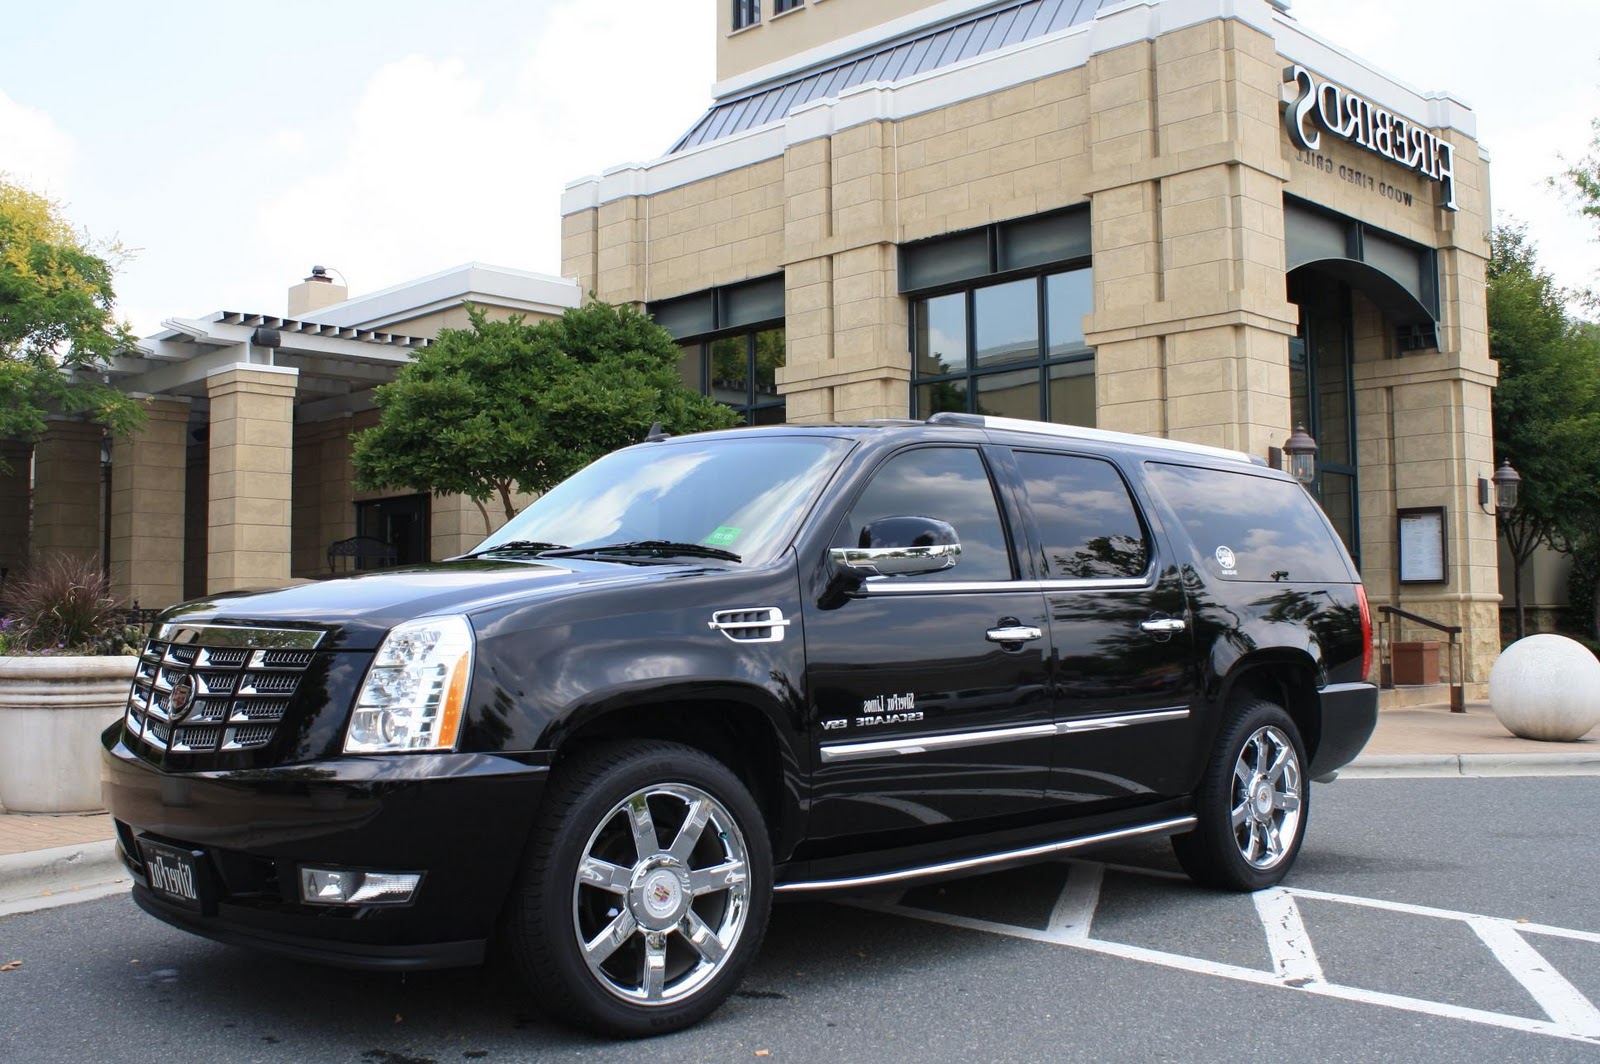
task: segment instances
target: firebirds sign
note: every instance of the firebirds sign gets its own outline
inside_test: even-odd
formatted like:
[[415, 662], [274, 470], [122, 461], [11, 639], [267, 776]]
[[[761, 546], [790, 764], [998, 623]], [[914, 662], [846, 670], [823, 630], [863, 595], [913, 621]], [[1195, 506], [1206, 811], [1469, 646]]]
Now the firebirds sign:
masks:
[[1323, 130], [1441, 183], [1444, 208], [1457, 211], [1453, 146], [1422, 127], [1332, 82], [1322, 81], [1303, 67], [1293, 64], [1284, 70], [1284, 81], [1295, 83], [1300, 93], [1287, 107], [1285, 120], [1294, 143], [1306, 151], [1316, 151], [1320, 145], [1320, 134]]

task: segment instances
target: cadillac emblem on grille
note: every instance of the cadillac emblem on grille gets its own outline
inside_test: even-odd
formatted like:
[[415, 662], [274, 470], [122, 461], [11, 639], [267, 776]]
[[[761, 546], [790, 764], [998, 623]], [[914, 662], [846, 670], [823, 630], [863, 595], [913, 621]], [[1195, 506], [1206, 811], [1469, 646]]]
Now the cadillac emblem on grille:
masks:
[[196, 685], [194, 678], [189, 675], [180, 675], [173, 684], [168, 701], [170, 720], [174, 723], [180, 722], [187, 716], [195, 701]]

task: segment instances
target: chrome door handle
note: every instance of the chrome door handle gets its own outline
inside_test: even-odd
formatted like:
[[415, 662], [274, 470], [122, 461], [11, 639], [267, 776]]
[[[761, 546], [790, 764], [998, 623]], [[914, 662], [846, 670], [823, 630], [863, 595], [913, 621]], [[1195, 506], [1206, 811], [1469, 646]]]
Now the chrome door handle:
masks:
[[1153, 618], [1140, 623], [1140, 629], [1144, 632], [1152, 634], [1170, 635], [1184, 632], [1187, 627], [1186, 621], [1180, 618]]
[[987, 630], [986, 637], [989, 641], [999, 643], [1018, 643], [1040, 639], [1043, 634], [1041, 628], [1030, 626], [1018, 625], [1016, 626], [998, 627]]

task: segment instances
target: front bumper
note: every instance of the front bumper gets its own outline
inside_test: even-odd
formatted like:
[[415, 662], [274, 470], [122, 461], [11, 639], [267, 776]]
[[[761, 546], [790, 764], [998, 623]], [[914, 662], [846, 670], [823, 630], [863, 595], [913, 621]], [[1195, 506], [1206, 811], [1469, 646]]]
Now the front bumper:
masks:
[[1357, 756], [1370, 738], [1376, 726], [1378, 713], [1378, 688], [1370, 683], [1356, 682], [1329, 685], [1319, 691], [1321, 709], [1320, 724], [1320, 740], [1308, 773], [1314, 779], [1323, 777], [1343, 767]]
[[[361, 968], [419, 969], [478, 964], [515, 876], [549, 767], [486, 754], [426, 754], [354, 757], [251, 770], [164, 774], [127, 749], [116, 726], [103, 736], [102, 798], [115, 819], [120, 855], [134, 877], [134, 899], [144, 910], [184, 930], [301, 959]], [[415, 898], [404, 906], [312, 907], [299, 902], [299, 867], [304, 866], [423, 873]], [[141, 838], [196, 852], [196, 875], [203, 885], [198, 908], [182, 907], [149, 888], [139, 842]]]

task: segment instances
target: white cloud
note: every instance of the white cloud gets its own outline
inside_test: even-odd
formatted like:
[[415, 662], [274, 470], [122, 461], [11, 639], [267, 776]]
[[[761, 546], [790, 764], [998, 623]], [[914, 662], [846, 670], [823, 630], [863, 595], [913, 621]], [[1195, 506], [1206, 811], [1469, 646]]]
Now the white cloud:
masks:
[[[575, 0], [552, 8], [536, 37], [502, 69], [472, 69], [459, 59], [415, 54], [387, 63], [372, 75], [345, 118], [333, 152], [315, 143], [279, 165], [305, 168], [255, 206], [251, 227], [257, 289], [268, 306], [314, 262], [338, 268], [358, 295], [471, 260], [559, 274], [559, 196], [566, 182], [620, 163], [659, 156], [709, 102], [709, 79], [701, 88], [688, 88], [679, 63], [709, 74], [712, 66], [710, 28], [684, 23], [681, 10], [649, 0], [596, 5]], [[670, 63], [674, 77], [657, 77]]]
[[0, 171], [34, 191], [56, 198], [63, 197], [67, 192], [76, 152], [72, 138], [62, 131], [48, 113], [19, 103], [0, 90]]

